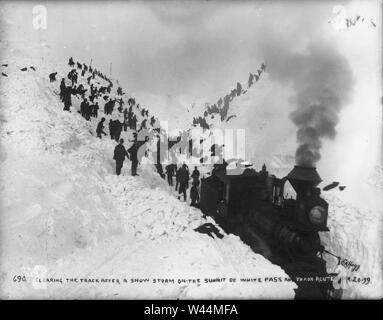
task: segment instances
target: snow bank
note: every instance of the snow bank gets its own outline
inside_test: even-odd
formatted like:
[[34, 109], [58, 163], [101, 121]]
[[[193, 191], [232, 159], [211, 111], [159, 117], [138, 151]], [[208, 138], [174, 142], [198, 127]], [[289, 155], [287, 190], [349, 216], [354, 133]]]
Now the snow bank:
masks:
[[[350, 261], [360, 266], [359, 269], [354, 271], [346, 266], [337, 268], [338, 259], [326, 254], [327, 266], [329, 272], [341, 272], [341, 277], [351, 277], [349, 281], [343, 281], [341, 285], [343, 291], [342, 298], [347, 299], [361, 298], [366, 299], [374, 299], [383, 297], [382, 256], [383, 251], [382, 244], [382, 231], [383, 221], [382, 212], [371, 210], [367, 208], [363, 209], [354, 207], [350, 204], [346, 203], [339, 199], [335, 192], [329, 192], [324, 195], [326, 200], [330, 203], [328, 226], [331, 232], [321, 233], [321, 238], [324, 245], [330, 252], [342, 258], [343, 263]], [[367, 285], [360, 282], [366, 278], [370, 278], [370, 282]]]

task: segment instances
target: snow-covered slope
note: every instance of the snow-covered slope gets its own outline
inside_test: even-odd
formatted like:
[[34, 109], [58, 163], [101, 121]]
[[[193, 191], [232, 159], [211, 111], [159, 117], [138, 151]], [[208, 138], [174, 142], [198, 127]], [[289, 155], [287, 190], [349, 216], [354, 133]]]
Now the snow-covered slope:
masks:
[[[146, 161], [142, 164], [139, 177], [129, 177], [129, 162], [125, 162], [121, 177], [115, 176], [112, 152], [115, 145], [109, 138], [100, 140], [95, 137], [96, 118], [87, 122], [75, 111], [80, 101], [74, 101], [71, 114], [63, 111], [57, 94], [58, 82], [50, 84], [47, 77], [50, 72], [57, 71], [59, 79], [68, 73], [64, 61], [57, 61], [53, 50], [44, 45], [33, 47], [26, 42], [3, 42], [1, 43], [2, 63], [8, 63], [7, 74], [1, 81], [1, 244], [1, 298], [9, 298], [198, 298], [293, 298], [296, 285], [291, 282], [281, 282], [241, 283], [239, 278], [287, 277], [284, 271], [261, 256], [254, 253], [234, 235], [226, 235], [221, 239], [196, 232], [193, 228], [213, 220], [203, 218], [201, 212], [179, 201], [170, 193], [167, 185], [154, 171], [153, 165]], [[119, 279], [119, 283], [100, 284], [81, 281], [81, 279]], [[135, 283], [124, 283], [122, 279], [148, 278], [151, 282]], [[203, 283], [177, 283], [177, 279], [201, 278]], [[175, 283], [161, 284], [152, 282], [158, 278], [175, 279]], [[226, 278], [225, 282], [204, 283], [203, 278]], [[24, 66], [34, 66], [36, 70], [19, 71]], [[53, 283], [38, 281], [51, 278], [61, 280]], [[237, 278], [237, 283], [229, 283], [227, 278]], [[26, 276], [25, 281], [18, 282], [17, 276]], [[66, 281], [75, 277], [79, 283]], [[124, 137], [128, 139], [130, 134], [124, 132]]]

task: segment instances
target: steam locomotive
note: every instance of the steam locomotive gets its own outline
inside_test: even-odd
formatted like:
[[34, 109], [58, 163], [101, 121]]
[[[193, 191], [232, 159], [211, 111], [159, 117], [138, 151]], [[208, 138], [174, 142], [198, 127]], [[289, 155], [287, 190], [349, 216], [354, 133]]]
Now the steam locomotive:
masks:
[[[219, 165], [213, 170], [212, 175], [201, 180], [201, 192], [200, 207], [204, 213], [213, 217], [216, 221], [226, 232], [237, 234], [247, 244], [273, 262], [281, 266], [292, 279], [329, 278], [326, 269], [326, 263], [321, 254], [324, 248], [321, 244], [318, 232], [327, 232], [328, 203], [320, 195], [320, 189], [316, 187], [322, 180], [314, 167], [295, 166], [287, 176], [281, 179], [269, 174], [264, 164], [260, 172], [247, 168], [240, 174], [230, 174], [225, 165]], [[313, 298], [326, 299], [331, 296], [332, 286], [330, 281], [318, 282], [314, 280], [298, 283], [297, 298]], [[296, 199], [284, 199], [284, 189], [287, 180], [296, 192]]]

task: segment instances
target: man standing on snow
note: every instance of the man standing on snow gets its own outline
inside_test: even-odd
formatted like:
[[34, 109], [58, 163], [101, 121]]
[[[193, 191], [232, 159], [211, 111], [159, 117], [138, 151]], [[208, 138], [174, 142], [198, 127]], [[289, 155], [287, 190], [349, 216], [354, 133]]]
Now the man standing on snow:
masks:
[[109, 124], [109, 131], [111, 139], [113, 140], [115, 135], [114, 134], [114, 123], [112, 119], [110, 119]]
[[126, 156], [129, 160], [129, 156], [124, 146], [123, 147], [124, 140], [122, 139], [121, 138], [119, 144], [115, 147], [114, 152], [114, 156], [113, 158], [116, 162], [116, 174], [119, 175], [120, 175], [122, 167]]
[[72, 91], [71, 87], [66, 87], [64, 90], [63, 96], [64, 104], [64, 109], [62, 110], [69, 111], [70, 111], [70, 106], [72, 105], [71, 98]]
[[130, 155], [130, 159], [132, 164], [131, 168], [131, 172], [132, 176], [137, 176], [137, 167], [139, 162], [138, 159], [138, 152], [141, 146], [143, 146], [147, 141], [148, 143], [149, 139], [147, 136], [145, 139], [145, 141], [137, 141], [137, 137], [135, 133], [135, 139], [133, 144], [128, 150], [128, 151]]
[[92, 109], [92, 116], [96, 118], [98, 117], [98, 112], [99, 106], [97, 101], [93, 106]]
[[190, 191], [191, 202], [191, 206], [196, 207], [199, 203], [199, 193], [197, 187], [197, 185], [195, 181], [193, 181], [191, 190]]
[[66, 88], [65, 81], [65, 80], [63, 77], [60, 84], [60, 98], [63, 103], [64, 101], [64, 92]]
[[80, 105], [80, 110], [81, 114], [85, 119], [86, 115], [87, 103], [87, 99], [85, 98], [84, 98]]
[[133, 114], [132, 120], [132, 124], [131, 129], [136, 130], [137, 126], [137, 118], [135, 114]]
[[173, 181], [174, 169], [174, 165], [172, 164], [168, 164], [170, 165], [167, 165], [165, 169], [166, 171], [167, 179], [169, 186], [173, 186]]
[[[184, 201], [186, 201], [186, 191], [188, 187], [189, 179], [189, 172], [187, 168], [186, 164], [183, 164], [180, 174], [179, 181], [179, 191], [178, 189], [179, 195], [183, 194], [184, 198]], [[180, 199], [180, 196], [178, 196], [178, 199]]]
[[106, 135], [106, 133], [104, 131], [104, 125], [105, 119], [106, 118], [102, 117], [101, 121], [98, 123], [96, 131], [97, 135], [100, 139], [102, 138], [102, 134]]
[[197, 187], [199, 185], [199, 181], [200, 173], [197, 168], [197, 167], [196, 165], [194, 170], [195, 171], [193, 171], [191, 176], [193, 180], [193, 183], [195, 183]]
[[113, 123], [114, 133], [114, 137], [117, 142], [120, 138], [120, 136], [122, 131], [123, 123], [121, 123], [118, 119], [113, 122], [114, 124]]

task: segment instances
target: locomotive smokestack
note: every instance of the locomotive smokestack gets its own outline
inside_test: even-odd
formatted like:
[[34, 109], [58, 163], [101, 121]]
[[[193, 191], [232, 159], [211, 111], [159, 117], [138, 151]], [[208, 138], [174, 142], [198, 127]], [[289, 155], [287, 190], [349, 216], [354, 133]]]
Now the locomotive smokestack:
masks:
[[296, 165], [291, 172], [287, 175], [287, 179], [291, 184], [297, 194], [297, 198], [303, 197], [307, 195], [307, 192], [311, 190], [317, 186], [322, 180], [317, 172], [315, 167], [311, 167], [299, 166]]

